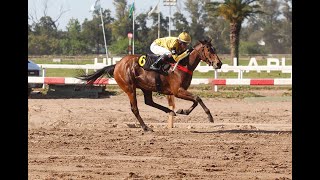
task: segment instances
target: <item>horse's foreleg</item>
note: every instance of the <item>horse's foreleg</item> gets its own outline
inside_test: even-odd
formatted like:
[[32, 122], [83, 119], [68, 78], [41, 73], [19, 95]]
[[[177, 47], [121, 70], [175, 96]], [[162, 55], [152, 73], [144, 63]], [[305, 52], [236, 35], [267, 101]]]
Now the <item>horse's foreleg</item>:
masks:
[[214, 122], [210, 111], [205, 105], [199, 96], [195, 96], [191, 93], [186, 90], [182, 89], [179, 89], [178, 93], [174, 95], [177, 97], [186, 100], [191, 101], [193, 102], [192, 106], [188, 109], [179, 109], [176, 113], [180, 114], [189, 115], [198, 104], [199, 102], [202, 107], [207, 115], [210, 122]]
[[176, 116], [175, 112], [172, 110], [171, 110], [168, 108], [154, 102], [152, 96], [152, 92], [150, 91], [143, 91], [144, 95], [145, 104], [161, 110], [167, 113], [170, 113], [170, 115], [175, 116]]
[[201, 98], [198, 96], [197, 95], [196, 99], [200, 104], [208, 116], [208, 120], [211, 122], [214, 122], [213, 118], [210, 111], [203, 102]]
[[195, 96], [191, 93], [190, 93], [187, 91], [181, 91], [175, 96], [177, 97], [185, 100], [192, 101], [193, 103], [191, 107], [187, 109], [178, 109], [176, 113], [180, 114], [189, 115], [198, 104], [198, 103]]

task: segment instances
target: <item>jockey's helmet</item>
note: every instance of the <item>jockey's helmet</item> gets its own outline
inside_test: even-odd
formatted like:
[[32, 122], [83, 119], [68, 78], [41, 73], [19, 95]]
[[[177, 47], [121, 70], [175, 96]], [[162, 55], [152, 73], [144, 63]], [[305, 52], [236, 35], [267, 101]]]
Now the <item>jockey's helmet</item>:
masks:
[[178, 39], [181, 41], [189, 44], [191, 42], [191, 38], [189, 34], [185, 32], [183, 32], [179, 34]]

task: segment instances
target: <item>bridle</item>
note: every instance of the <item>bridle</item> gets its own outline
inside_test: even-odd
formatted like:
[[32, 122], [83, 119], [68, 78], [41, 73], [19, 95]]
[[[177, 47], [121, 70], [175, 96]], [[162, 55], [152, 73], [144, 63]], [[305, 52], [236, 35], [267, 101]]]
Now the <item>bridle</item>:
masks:
[[202, 49], [201, 53], [199, 52], [200, 51], [195, 48], [192, 49], [195, 50], [198, 54], [200, 57], [200, 59], [208, 63], [208, 62], [211, 63], [209, 60], [208, 56], [207, 58], [205, 51], [204, 53], [204, 49], [206, 45], [205, 45], [201, 43], [202, 47], [199, 48], [203, 48]]
[[[201, 47], [199, 47], [203, 49], [202, 50], [201, 52], [198, 51], [201, 51], [193, 47], [191, 51], [189, 52], [189, 56], [192, 52], [193, 51], [194, 51], [200, 56], [200, 60], [202, 60], [209, 64], [213, 63], [214, 62], [210, 62], [208, 56], [207, 58], [205, 51], [204, 53], [204, 48], [207, 46], [205, 45], [202, 43], [201, 42]], [[184, 66], [177, 65], [177, 67], [178, 69], [183, 71], [191, 75], [192, 75], [192, 72], [194, 72], [190, 70], [186, 67], [182, 67]], [[175, 64], [171, 63], [172, 68]]]

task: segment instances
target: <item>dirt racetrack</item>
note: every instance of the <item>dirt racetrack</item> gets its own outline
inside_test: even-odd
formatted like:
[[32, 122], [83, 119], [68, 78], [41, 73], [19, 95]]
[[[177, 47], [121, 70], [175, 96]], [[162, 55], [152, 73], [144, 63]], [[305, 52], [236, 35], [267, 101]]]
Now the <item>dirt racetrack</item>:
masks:
[[[167, 125], [168, 115], [161, 111], [148, 106], [144, 104], [143, 96], [138, 96], [138, 105], [140, 109], [140, 113], [146, 124], [153, 128], [154, 132], [143, 132], [131, 111], [128, 98], [125, 94], [95, 99], [83, 98], [57, 99], [32, 96], [29, 100], [28, 155], [28, 179], [32, 180], [85, 179], [118, 180], [171, 179], [175, 180], [182, 179], [249, 180], [283, 180], [292, 179], [292, 96], [282, 96], [283, 92], [268, 90], [258, 92], [266, 97], [244, 98], [202, 98], [214, 117], [215, 123], [209, 123], [206, 115], [199, 104], [189, 116], [177, 115], [174, 120], [174, 128], [168, 130]], [[176, 109], [181, 108], [185, 109], [191, 107], [191, 102], [176, 99]], [[154, 101], [167, 106], [166, 97], [156, 96]]]

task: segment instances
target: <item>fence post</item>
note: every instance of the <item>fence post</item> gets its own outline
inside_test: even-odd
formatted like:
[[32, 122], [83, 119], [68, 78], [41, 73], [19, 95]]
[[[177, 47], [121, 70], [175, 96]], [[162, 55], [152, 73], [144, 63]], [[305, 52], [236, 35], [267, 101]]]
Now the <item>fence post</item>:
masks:
[[[46, 73], [46, 69], [44, 68], [42, 68], [42, 77], [44, 78]], [[43, 82], [42, 89], [45, 89], [45, 84]]]
[[[217, 79], [218, 77], [218, 73], [216, 69], [214, 69], [214, 79]], [[214, 91], [217, 92], [218, 90], [218, 86], [216, 85], [214, 85]]]
[[233, 59], [233, 66], [238, 66], [237, 62], [237, 58], [235, 56]]

